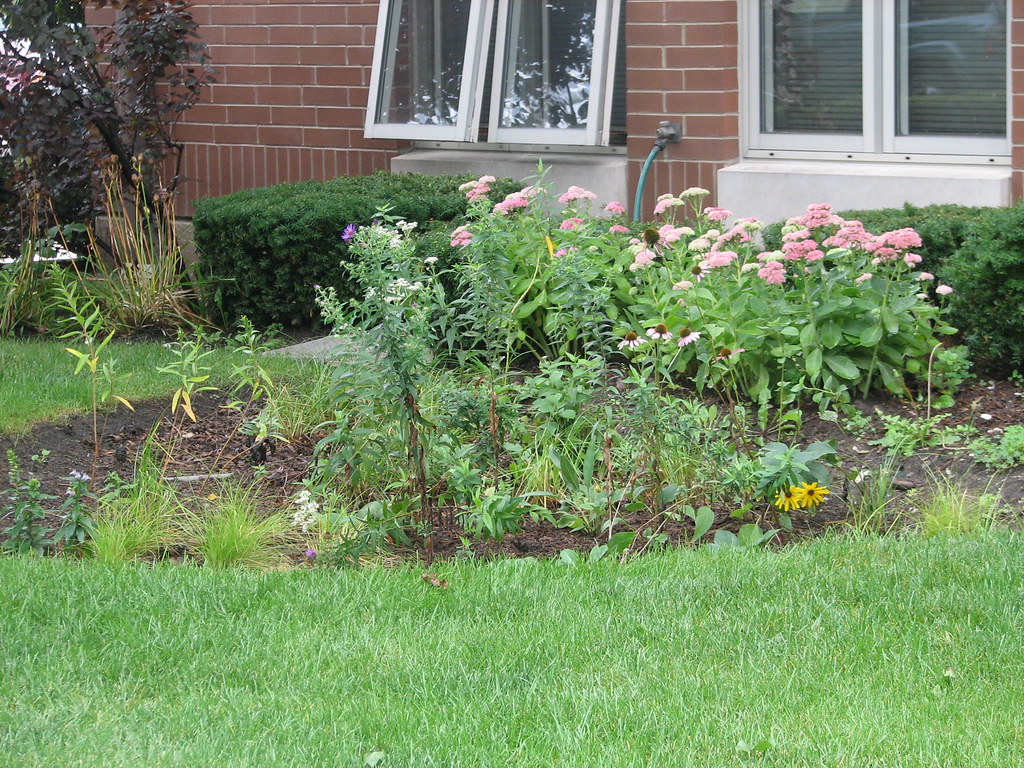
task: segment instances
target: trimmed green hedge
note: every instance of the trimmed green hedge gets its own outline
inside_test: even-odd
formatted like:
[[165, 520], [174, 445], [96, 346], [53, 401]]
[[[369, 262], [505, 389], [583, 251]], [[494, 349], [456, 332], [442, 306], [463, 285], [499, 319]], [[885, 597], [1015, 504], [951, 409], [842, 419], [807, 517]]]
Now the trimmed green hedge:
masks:
[[[382, 206], [391, 206], [391, 214], [419, 224], [418, 232], [449, 231], [466, 212], [467, 200], [457, 187], [471, 177], [433, 176], [379, 172], [366, 177], [343, 177], [324, 182], [313, 181], [246, 190], [222, 197], [200, 200], [195, 203], [194, 225], [201, 272], [213, 282], [206, 298], [207, 312], [229, 325], [245, 314], [260, 327], [275, 323], [294, 325], [318, 324], [319, 316], [314, 300], [314, 285], [335, 286], [342, 298], [352, 295], [352, 284], [342, 264], [348, 257], [348, 247], [340, 238], [346, 224], [367, 225]], [[421, 245], [446, 262], [453, 257], [446, 236], [435, 234], [423, 238]], [[491, 184], [496, 201], [522, 186], [509, 178]]]
[[[922, 237], [922, 268], [936, 275], [936, 284], [945, 283], [955, 288], [950, 298], [950, 323], [958, 328], [974, 359], [990, 370], [1002, 373], [1011, 370], [1024, 370], [1024, 202], [1008, 208], [974, 207], [950, 205], [912, 206], [908, 203], [901, 208], [843, 211], [836, 214], [847, 220], [859, 220], [870, 233], [877, 234], [905, 227], [913, 227]], [[781, 248], [782, 221], [764, 227], [763, 234], [766, 247], [772, 250]]]

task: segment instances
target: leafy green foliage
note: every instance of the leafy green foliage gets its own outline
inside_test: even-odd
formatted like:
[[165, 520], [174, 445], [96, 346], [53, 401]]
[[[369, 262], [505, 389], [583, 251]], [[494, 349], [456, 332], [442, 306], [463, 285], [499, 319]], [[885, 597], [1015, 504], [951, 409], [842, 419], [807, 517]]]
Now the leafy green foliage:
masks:
[[940, 276], [956, 290], [949, 298], [952, 321], [959, 325], [974, 358], [995, 369], [1005, 371], [1024, 366], [1024, 203], [1001, 209], [990, 209], [978, 221], [965, 240], [961, 249], [944, 266]]
[[[4, 511], [10, 514], [13, 522], [4, 532], [9, 537], [2, 543], [5, 551], [22, 554], [41, 554], [50, 543], [46, 537], [46, 530], [42, 523], [47, 511], [44, 504], [54, 498], [42, 492], [40, 481], [35, 476], [24, 477], [19, 463], [14, 451], [9, 449], [7, 453], [9, 468], [10, 490], [9, 495], [11, 503], [4, 506]], [[42, 463], [46, 458], [47, 451], [41, 454], [32, 456], [32, 463]]]
[[1019, 465], [1024, 463], [1024, 425], [1015, 424], [1007, 426], [997, 441], [983, 438], [971, 442], [969, 447], [976, 460], [991, 468], [1004, 469]]
[[387, 206], [392, 216], [416, 223], [427, 236], [418, 240], [420, 258], [437, 256], [439, 267], [451, 261], [454, 253], [446, 235], [466, 210], [467, 201], [457, 187], [464, 178], [381, 173], [365, 177], [343, 177], [323, 182], [304, 182], [240, 191], [224, 197], [196, 201], [194, 221], [196, 242], [200, 252], [200, 269], [219, 285], [207, 298], [208, 311], [219, 313], [226, 323], [232, 324], [245, 314], [257, 324], [308, 324], [319, 320], [314, 301], [314, 286], [334, 287], [343, 303], [357, 296], [356, 284], [343, 265], [351, 260], [348, 243], [340, 238], [346, 224], [369, 225], [380, 208]]

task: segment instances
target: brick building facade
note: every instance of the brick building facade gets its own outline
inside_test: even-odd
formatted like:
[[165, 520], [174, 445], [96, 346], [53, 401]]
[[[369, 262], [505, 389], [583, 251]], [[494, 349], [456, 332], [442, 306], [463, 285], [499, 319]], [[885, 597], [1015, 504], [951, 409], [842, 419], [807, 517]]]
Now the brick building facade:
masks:
[[[988, 3], [970, 17], [984, 40], [933, 38], [938, 21], [954, 21], [964, 28], [965, 12], [939, 0], [917, 4], [932, 14], [907, 23], [909, 74], [936, 48], [975, 59], [1005, 56], [1005, 126], [1000, 137], [999, 113], [980, 129], [986, 141], [951, 139], [944, 144], [907, 145], [905, 136], [881, 126], [875, 147], [858, 137], [853, 151], [822, 145], [789, 143], [774, 151], [758, 121], [758, 67], [786, 72], [764, 59], [764, 37], [778, 15], [798, 13], [815, 2], [736, 0], [622, 0], [619, 57], [624, 56], [624, 76], [614, 85], [624, 93], [624, 134], [616, 146], [566, 147], [547, 139], [535, 145], [419, 141], [399, 138], [367, 138], [367, 103], [382, 63], [373, 61], [381, 0], [194, 0], [194, 14], [218, 72], [217, 81], [179, 127], [176, 136], [186, 143], [184, 202], [240, 189], [283, 182], [366, 174], [378, 169], [418, 168], [409, 160], [432, 150], [445, 150], [438, 169], [489, 171], [488, 164], [502, 157], [572, 163], [577, 156], [595, 165], [597, 176], [622, 173], [617, 188], [631, 195], [661, 120], [680, 123], [683, 137], [653, 162], [644, 195], [646, 213], [657, 195], [699, 185], [715, 193], [720, 204], [737, 206], [737, 214], [776, 215], [770, 204], [763, 213], [738, 207], [781, 195], [795, 212], [810, 201], [835, 202], [840, 207], [919, 202], [1009, 203], [1021, 194], [1024, 163], [1024, 0]], [[782, 18], [787, 25], [820, 24], [824, 36], [847, 34], [832, 20], [838, 6], [858, 14], [865, 53], [847, 57], [869, 66], [892, 37], [884, 23], [877, 31], [878, 45], [870, 41], [868, 14], [877, 13], [872, 2], [823, 0], [817, 17]], [[930, 84], [902, 100], [913, 108], [943, 99]], [[898, 15], [909, 0], [877, 0]], [[870, 103], [861, 106], [865, 121], [874, 120]], [[451, 157], [466, 157], [467, 166], [453, 167]], [[997, 79], [1001, 59], [987, 70]], [[788, 46], [816, 44], [795, 38]], [[879, 98], [893, 96], [881, 87]], [[615, 158], [620, 165], [600, 165]]]

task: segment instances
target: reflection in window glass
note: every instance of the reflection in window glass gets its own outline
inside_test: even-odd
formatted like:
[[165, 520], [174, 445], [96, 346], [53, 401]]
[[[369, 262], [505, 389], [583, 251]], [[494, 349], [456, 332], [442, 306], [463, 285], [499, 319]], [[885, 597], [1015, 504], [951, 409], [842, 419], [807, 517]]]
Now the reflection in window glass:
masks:
[[508, 52], [502, 88], [501, 127], [557, 128], [569, 129], [586, 127], [590, 98], [591, 71], [594, 52], [594, 41], [596, 0], [513, 0], [509, 3]]
[[856, 133], [862, 132], [862, 47], [863, 29], [861, 0], [762, 0], [761, 47], [765, 60], [762, 64], [762, 131], [771, 132]]
[[390, 12], [382, 77], [381, 100], [377, 107], [376, 120], [383, 123], [434, 125], [453, 125], [457, 122], [471, 0], [394, 0]]
[[1005, 0], [964, 3], [960, 0], [901, 0], [898, 41], [898, 95], [899, 135], [939, 134], [973, 136], [1004, 136], [1006, 131], [1006, 13]]

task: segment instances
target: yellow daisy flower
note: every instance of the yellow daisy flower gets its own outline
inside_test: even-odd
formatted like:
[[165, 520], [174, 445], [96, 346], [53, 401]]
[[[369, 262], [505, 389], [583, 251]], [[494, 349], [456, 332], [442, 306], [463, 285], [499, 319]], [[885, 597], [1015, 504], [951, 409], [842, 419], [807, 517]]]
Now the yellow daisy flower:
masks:
[[801, 507], [814, 507], [819, 505], [825, 500], [825, 496], [830, 493], [829, 489], [816, 483], [803, 483], [798, 490], [802, 498]]
[[788, 512], [799, 507], [803, 506], [803, 493], [801, 488], [794, 486], [780, 489], [774, 502], [775, 506], [784, 512]]

